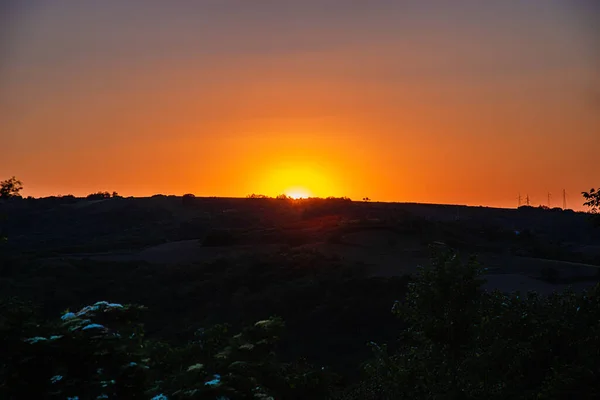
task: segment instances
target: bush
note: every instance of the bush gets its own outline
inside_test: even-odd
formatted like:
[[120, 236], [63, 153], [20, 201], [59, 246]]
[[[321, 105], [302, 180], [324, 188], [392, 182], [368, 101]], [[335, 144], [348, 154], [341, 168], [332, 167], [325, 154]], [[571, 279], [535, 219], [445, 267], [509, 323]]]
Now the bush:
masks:
[[600, 348], [600, 286], [579, 296], [570, 291], [544, 298], [532, 292], [523, 297], [518, 294], [506, 295], [496, 292], [488, 293], [481, 290], [481, 269], [474, 260], [462, 265], [455, 253], [439, 253], [431, 267], [422, 269], [411, 285], [405, 303], [397, 302], [392, 309], [395, 314], [409, 322], [409, 328], [400, 333], [400, 350], [392, 353], [383, 345], [371, 344], [376, 358], [366, 366], [370, 377], [359, 388], [369, 388], [374, 399], [425, 399], [438, 398], [461, 399], [521, 399], [598, 398], [600, 394], [600, 371], [598, 367], [596, 349]]
[[0, 367], [0, 398], [84, 398], [97, 399], [120, 398], [158, 398], [187, 399], [221, 398], [238, 399], [276, 398], [297, 399], [325, 399], [335, 376], [322, 369], [314, 369], [304, 362], [282, 363], [276, 357], [276, 347], [284, 327], [283, 321], [278, 318], [269, 318], [244, 329], [240, 334], [232, 335], [226, 325], [219, 325], [198, 332], [196, 340], [184, 346], [173, 347], [163, 342], [146, 340], [140, 318], [145, 307], [99, 302], [76, 312], [65, 311], [59, 322], [40, 323], [31, 307], [12, 299], [0, 303], [3, 319], [0, 329], [3, 339], [1, 346], [3, 357]]
[[98, 192], [90, 194], [85, 198], [88, 200], [101, 200], [111, 198], [111, 194], [108, 192]]
[[185, 206], [190, 206], [194, 204], [194, 201], [196, 197], [194, 194], [184, 194], [182, 198], [182, 205]]

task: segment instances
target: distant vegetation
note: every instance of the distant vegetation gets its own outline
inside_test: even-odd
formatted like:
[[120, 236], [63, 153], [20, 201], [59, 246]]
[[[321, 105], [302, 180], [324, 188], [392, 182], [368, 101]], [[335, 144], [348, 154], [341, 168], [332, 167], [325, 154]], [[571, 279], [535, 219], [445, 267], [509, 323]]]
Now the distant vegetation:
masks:
[[95, 193], [90, 194], [85, 198], [88, 200], [99, 200], [111, 198], [115, 198], [120, 197], [118, 193], [116, 192], [112, 192], [112, 195], [110, 192], [104, 191], [105, 192], [100, 191]]
[[271, 197], [266, 195], [258, 194], [251, 194], [246, 196], [246, 198], [251, 199], [266, 199], [289, 200], [305, 201], [310, 200], [318, 200], [341, 201], [352, 201], [351, 198], [343, 196], [339, 197], [330, 196], [325, 198], [316, 197], [312, 197], [296, 199], [285, 194], [280, 194], [275, 197]]

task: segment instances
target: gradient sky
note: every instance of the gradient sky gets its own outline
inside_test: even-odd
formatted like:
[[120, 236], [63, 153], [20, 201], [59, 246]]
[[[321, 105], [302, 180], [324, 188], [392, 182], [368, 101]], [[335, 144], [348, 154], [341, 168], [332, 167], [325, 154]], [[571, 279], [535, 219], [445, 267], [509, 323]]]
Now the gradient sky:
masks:
[[126, 1], [118, 0], [28, 1], [4, 0], [0, 10], [0, 180], [15, 175], [25, 183], [24, 195], [86, 194], [100, 189], [138, 196], [162, 193], [242, 197], [250, 193], [276, 194], [298, 190], [317, 196], [345, 196], [385, 201], [408, 201], [516, 207], [518, 193], [529, 194], [534, 205], [547, 203], [547, 192], [553, 192], [554, 205], [562, 205], [562, 188], [567, 190], [570, 208], [580, 207], [580, 192], [600, 184], [600, 2], [593, 0], [426, 1], [376, 0], [270, 0]]

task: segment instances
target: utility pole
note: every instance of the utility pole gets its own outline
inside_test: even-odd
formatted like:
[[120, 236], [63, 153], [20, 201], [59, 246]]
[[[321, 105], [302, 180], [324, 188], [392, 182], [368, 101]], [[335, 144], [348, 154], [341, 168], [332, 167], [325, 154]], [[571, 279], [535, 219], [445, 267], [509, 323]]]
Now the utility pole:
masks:
[[518, 207], [521, 207], [522, 203], [522, 197], [520, 193], [519, 192], [518, 199]]
[[526, 205], [529, 206], [530, 204], [530, 199], [528, 193], [526, 196]]
[[566, 199], [566, 191], [567, 190], [563, 189], [563, 209], [566, 209], [567, 208]]
[[548, 208], [550, 208], [551, 204], [551, 194], [552, 193], [548, 192]]

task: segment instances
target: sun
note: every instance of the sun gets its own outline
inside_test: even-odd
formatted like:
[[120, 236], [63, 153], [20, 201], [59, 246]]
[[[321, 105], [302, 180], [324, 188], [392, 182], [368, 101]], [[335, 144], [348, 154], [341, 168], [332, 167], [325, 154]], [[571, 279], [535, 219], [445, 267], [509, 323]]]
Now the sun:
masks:
[[310, 197], [310, 194], [308, 190], [301, 188], [293, 188], [285, 191], [286, 196], [287, 196], [293, 199], [299, 199], [306, 198]]

